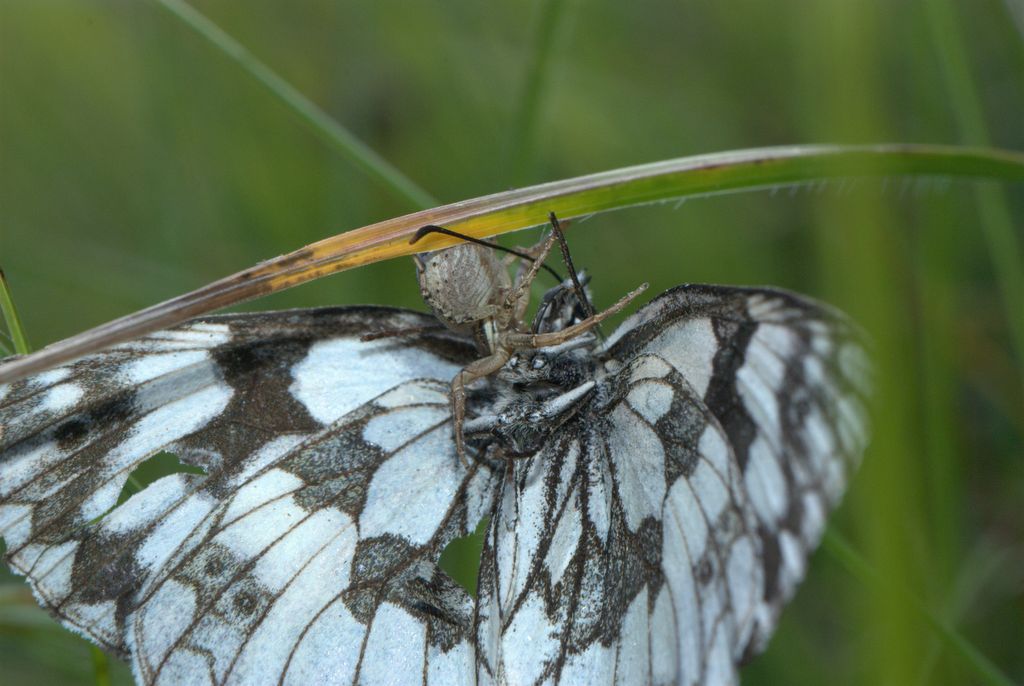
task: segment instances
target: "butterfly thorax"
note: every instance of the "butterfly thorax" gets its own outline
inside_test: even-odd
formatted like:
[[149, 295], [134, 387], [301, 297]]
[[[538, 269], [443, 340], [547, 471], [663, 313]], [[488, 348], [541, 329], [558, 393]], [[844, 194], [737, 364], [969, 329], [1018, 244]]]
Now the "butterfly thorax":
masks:
[[481, 353], [488, 354], [494, 352], [497, 332], [513, 325], [508, 308], [503, 306], [506, 296], [513, 285], [506, 265], [496, 257], [492, 249], [469, 243], [465, 243], [446, 249], [416, 256], [417, 274], [423, 299], [440, 321], [453, 330], [472, 335]]

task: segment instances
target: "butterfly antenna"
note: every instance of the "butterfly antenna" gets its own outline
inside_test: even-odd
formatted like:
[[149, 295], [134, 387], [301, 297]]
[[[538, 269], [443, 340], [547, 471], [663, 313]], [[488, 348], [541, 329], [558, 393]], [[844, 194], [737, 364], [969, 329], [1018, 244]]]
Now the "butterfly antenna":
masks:
[[[511, 254], [526, 260], [532, 263], [536, 261], [534, 257], [524, 252], [470, 236], [442, 227], [434, 225], [426, 225], [417, 230], [409, 244], [414, 244], [427, 235], [434, 233], [445, 235], [461, 239], [467, 242], [473, 243]], [[540, 266], [560, 283], [563, 279], [558, 272], [546, 265]]]
[[549, 213], [549, 220], [558, 241], [564, 262], [569, 272], [578, 300], [583, 308], [587, 318], [594, 316], [595, 312], [583, 287], [578, 278], [576, 270], [573, 264], [564, 232], [557, 217], [553, 211]]

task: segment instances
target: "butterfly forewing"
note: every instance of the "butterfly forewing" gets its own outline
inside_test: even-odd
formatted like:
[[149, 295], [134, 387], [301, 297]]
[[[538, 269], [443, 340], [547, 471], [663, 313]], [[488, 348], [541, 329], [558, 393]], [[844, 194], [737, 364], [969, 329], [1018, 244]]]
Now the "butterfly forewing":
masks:
[[804, 574], [807, 556], [822, 534], [827, 509], [834, 506], [863, 446], [863, 354], [852, 326], [838, 313], [785, 292], [688, 285], [662, 295], [628, 320], [598, 352], [597, 384], [572, 419], [553, 432], [546, 446], [532, 457], [516, 463], [497, 500], [495, 518], [485, 542], [477, 620], [481, 678], [514, 683], [591, 683], [734, 684], [737, 665], [762, 649], [775, 626], [779, 610]]
[[[396, 665], [380, 659], [388, 655], [413, 671], [455, 678], [473, 672], [472, 600], [434, 565], [443, 547], [453, 538], [468, 533], [490, 507], [493, 476], [483, 462], [461, 468], [450, 439], [447, 382], [472, 355], [470, 342], [443, 332], [408, 342], [359, 340], [368, 331], [420, 327], [435, 321], [422, 315], [385, 309], [357, 308], [213, 317], [119, 347], [0, 390], [0, 530], [7, 542], [8, 564], [28, 578], [41, 602], [67, 625], [133, 661], [137, 678], [144, 683], [375, 681]], [[166, 475], [117, 507], [118, 497], [134, 467], [163, 449], [207, 473]]]

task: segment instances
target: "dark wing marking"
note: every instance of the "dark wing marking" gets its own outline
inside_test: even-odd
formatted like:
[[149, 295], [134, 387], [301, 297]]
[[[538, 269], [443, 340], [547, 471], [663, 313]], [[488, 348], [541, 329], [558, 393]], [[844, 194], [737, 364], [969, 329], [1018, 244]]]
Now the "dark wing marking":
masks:
[[605, 361], [587, 401], [536, 456], [515, 463], [503, 484], [484, 548], [477, 619], [479, 678], [518, 683], [590, 683], [735, 684], [737, 665], [762, 649], [774, 629], [780, 609], [804, 574], [807, 554], [819, 541], [828, 508], [835, 505], [864, 445], [865, 356], [848, 321], [830, 309], [786, 292], [685, 285], [662, 295], [625, 322], [598, 353]]
[[[376, 681], [398, 668], [460, 681], [473, 672], [470, 598], [434, 565], [441, 550], [453, 537], [467, 534], [490, 507], [494, 480], [484, 462], [461, 468], [451, 445], [447, 390], [450, 377], [474, 355], [471, 343], [445, 331], [407, 341], [359, 341], [367, 331], [424, 327], [435, 320], [415, 313], [373, 307], [210, 317], [124, 345], [0, 389], [0, 532], [6, 540], [10, 567], [27, 576], [39, 600], [67, 626], [133, 661], [137, 679], [145, 683]], [[117, 507], [118, 496], [134, 467], [163, 449], [207, 473], [164, 476]]]

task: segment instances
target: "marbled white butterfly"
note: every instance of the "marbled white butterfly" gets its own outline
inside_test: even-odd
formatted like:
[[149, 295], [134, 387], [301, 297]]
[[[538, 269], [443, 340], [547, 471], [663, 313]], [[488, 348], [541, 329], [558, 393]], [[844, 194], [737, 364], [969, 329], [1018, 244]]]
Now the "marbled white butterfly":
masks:
[[[451, 381], [489, 352], [472, 334], [440, 326], [434, 316], [385, 307], [345, 307], [203, 317], [0, 387], [0, 526], [10, 567], [28, 578], [39, 601], [65, 625], [131, 663], [139, 683], [726, 684], [737, 682], [737, 667], [764, 648], [864, 447], [867, 362], [855, 329], [840, 312], [797, 295], [775, 289], [685, 285], [660, 294], [604, 339], [586, 333], [578, 285], [568, 280], [550, 292], [529, 331], [520, 297], [505, 332], [552, 334], [527, 345], [518, 337], [502, 349], [503, 360], [462, 383], [464, 425], [453, 433]], [[442, 549], [489, 518], [475, 599], [437, 566]], [[132, 470], [163, 450], [205, 473], [167, 475], [118, 503]], [[410, 336], [366, 336], [379, 331], [416, 331]]]

